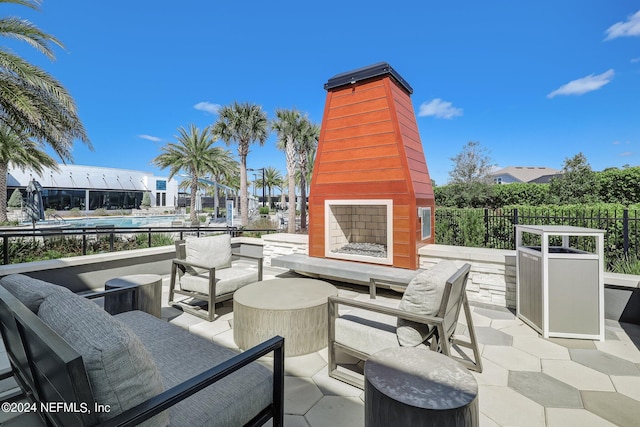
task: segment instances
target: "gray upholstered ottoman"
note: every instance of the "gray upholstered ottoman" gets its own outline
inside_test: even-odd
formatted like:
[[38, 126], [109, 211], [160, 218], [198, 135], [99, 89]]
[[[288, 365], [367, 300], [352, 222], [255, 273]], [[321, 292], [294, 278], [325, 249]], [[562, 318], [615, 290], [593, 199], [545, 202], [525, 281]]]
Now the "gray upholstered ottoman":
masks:
[[479, 426], [478, 399], [477, 401], [478, 388], [476, 380], [466, 368], [457, 362], [439, 353], [415, 347], [386, 348], [367, 359], [365, 366], [365, 426], [410, 426], [414, 427], [431, 426]]
[[337, 288], [324, 281], [309, 279], [290, 278], [263, 281], [245, 286], [236, 291], [234, 295], [234, 340], [241, 349], [247, 349], [271, 337], [279, 335], [285, 338], [285, 356], [293, 356], [311, 353], [327, 346], [328, 311], [327, 306], [328, 296], [337, 296]]

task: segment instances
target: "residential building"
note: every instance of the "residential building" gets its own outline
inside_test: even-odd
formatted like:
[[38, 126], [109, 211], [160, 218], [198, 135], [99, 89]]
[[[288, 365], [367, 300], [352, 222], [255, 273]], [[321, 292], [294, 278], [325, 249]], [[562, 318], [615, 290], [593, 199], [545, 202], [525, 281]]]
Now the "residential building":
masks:
[[543, 167], [521, 166], [510, 166], [490, 172], [489, 176], [495, 184], [506, 184], [519, 182], [530, 183], [549, 183], [553, 177], [559, 176], [562, 172], [553, 168]]

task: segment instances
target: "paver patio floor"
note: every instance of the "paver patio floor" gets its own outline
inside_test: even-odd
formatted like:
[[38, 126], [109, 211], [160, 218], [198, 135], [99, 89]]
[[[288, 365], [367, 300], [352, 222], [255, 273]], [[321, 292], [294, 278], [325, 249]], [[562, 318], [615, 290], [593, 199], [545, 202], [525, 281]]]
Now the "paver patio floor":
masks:
[[[596, 342], [588, 340], [544, 339], [506, 308], [472, 303], [472, 310], [484, 366], [483, 374], [473, 373], [479, 384], [480, 426], [637, 426], [640, 418], [640, 326], [606, 321], [606, 342]], [[329, 377], [327, 373], [327, 348], [314, 353], [296, 357], [288, 357], [285, 362], [285, 426], [338, 427], [355, 427], [364, 425], [364, 395], [363, 391]], [[163, 316], [173, 323], [186, 328], [195, 333], [231, 348], [237, 348], [233, 340], [233, 314], [231, 301], [224, 303], [216, 312], [221, 314], [210, 323], [166, 306], [168, 289], [165, 285]], [[340, 296], [366, 301], [369, 297], [367, 288], [332, 281], [338, 287]], [[280, 277], [294, 277], [298, 275], [282, 269], [265, 267], [264, 280]], [[399, 294], [382, 293], [379, 298], [399, 299]], [[338, 361], [347, 364], [357, 362], [345, 355]], [[467, 326], [460, 324], [457, 332], [464, 334]]]

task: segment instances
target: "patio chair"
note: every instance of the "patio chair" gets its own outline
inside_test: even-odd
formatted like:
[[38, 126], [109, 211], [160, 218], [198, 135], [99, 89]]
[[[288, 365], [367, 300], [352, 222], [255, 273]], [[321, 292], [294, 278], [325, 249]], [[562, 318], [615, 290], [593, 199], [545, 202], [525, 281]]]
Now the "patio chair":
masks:
[[[232, 253], [230, 234], [198, 238], [189, 238], [175, 242], [176, 250], [176, 259], [172, 260], [172, 265], [169, 294], [169, 304], [178, 306], [185, 311], [209, 321], [213, 321], [215, 314], [215, 304], [232, 298], [234, 292], [242, 286], [262, 280], [263, 264], [263, 258], [254, 256]], [[258, 266], [256, 270], [240, 266], [231, 266], [232, 256], [254, 260]], [[198, 301], [204, 301], [207, 305], [207, 309], [197, 304], [189, 304], [184, 301], [174, 301], [175, 294], [186, 296]]]
[[[442, 261], [434, 267], [418, 274], [407, 286], [400, 303], [384, 301], [373, 298], [366, 302], [340, 297], [330, 297], [328, 301], [329, 316], [328, 335], [328, 368], [330, 376], [360, 388], [364, 388], [364, 382], [361, 376], [338, 367], [335, 353], [338, 349], [365, 362], [373, 354], [388, 347], [415, 346], [440, 352], [460, 362], [469, 369], [482, 372], [482, 365], [469, 306], [465, 291], [470, 268], [470, 264], [464, 264], [459, 270], [452, 261]], [[470, 341], [464, 341], [454, 337], [461, 306], [464, 310]], [[405, 286], [400, 283], [372, 279], [372, 286], [390, 287], [395, 288]], [[346, 306], [353, 309], [339, 316], [338, 306]], [[459, 348], [464, 347], [471, 349], [473, 359]]]

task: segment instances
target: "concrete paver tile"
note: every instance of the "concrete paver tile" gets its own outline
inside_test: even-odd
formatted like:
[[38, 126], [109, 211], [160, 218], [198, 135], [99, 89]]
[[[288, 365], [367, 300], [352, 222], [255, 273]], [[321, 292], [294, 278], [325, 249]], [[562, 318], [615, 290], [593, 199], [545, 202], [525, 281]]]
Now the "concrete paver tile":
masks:
[[[309, 427], [309, 425], [304, 417], [300, 415], [284, 415], [284, 427]], [[273, 420], [271, 419], [264, 424], [265, 427], [273, 427]]]
[[543, 373], [522, 371], [509, 371], [509, 387], [528, 398], [546, 407], [583, 408], [579, 392], [576, 388]]
[[509, 426], [536, 427], [544, 426], [545, 421], [544, 410], [542, 406], [507, 387], [495, 386], [487, 386], [479, 385], [479, 411], [499, 425]]
[[553, 427], [615, 427], [615, 425], [584, 409], [554, 408], [546, 408], [546, 427]]
[[357, 427], [364, 426], [364, 403], [357, 397], [325, 396], [315, 405], [309, 410], [305, 417], [311, 427]]
[[597, 350], [570, 349], [570, 355], [572, 360], [608, 375], [640, 375], [640, 370], [631, 362], [609, 353]]
[[539, 358], [550, 359], [570, 360], [570, 357], [568, 349], [552, 342], [538, 337], [520, 336], [514, 336], [513, 341], [513, 346]]
[[504, 368], [509, 370], [526, 371], [531, 371], [540, 372], [541, 370], [540, 359], [528, 353], [513, 347], [486, 345], [483, 350], [482, 357], [491, 361]]
[[637, 427], [640, 419], [640, 406], [639, 402], [619, 393], [602, 392], [594, 391], [582, 391], [581, 394], [585, 409], [621, 427]]
[[360, 389], [330, 377], [326, 368], [324, 368], [317, 372], [312, 378], [312, 379], [324, 395], [333, 395], [347, 397], [358, 397], [364, 392]]
[[616, 391], [629, 397], [633, 399], [638, 400], [640, 406], [640, 377], [632, 376], [616, 376], [612, 375], [610, 377], [615, 387]]
[[616, 391], [615, 390], [609, 376], [573, 361], [559, 360], [541, 360], [542, 368], [542, 372], [570, 385], [580, 390]]
[[595, 342], [595, 345], [598, 350], [608, 353], [633, 363], [640, 363], [640, 351], [632, 342], [628, 341], [607, 341], [603, 342]]
[[478, 384], [486, 385], [503, 386], [508, 386], [508, 377], [509, 371], [502, 367], [487, 359], [483, 359], [483, 372], [479, 373], [474, 371], [470, 371], [475, 377]]
[[285, 360], [285, 375], [289, 375], [301, 377], [311, 377], [322, 370], [326, 370], [327, 363], [317, 352], [305, 355], [292, 357], [287, 357]]
[[285, 376], [285, 387], [284, 408], [285, 414], [304, 415], [323, 397], [322, 393], [311, 379], [312, 378], [302, 378], [290, 376]]

